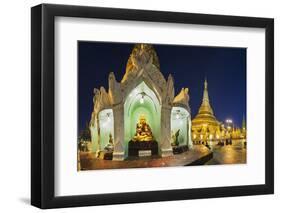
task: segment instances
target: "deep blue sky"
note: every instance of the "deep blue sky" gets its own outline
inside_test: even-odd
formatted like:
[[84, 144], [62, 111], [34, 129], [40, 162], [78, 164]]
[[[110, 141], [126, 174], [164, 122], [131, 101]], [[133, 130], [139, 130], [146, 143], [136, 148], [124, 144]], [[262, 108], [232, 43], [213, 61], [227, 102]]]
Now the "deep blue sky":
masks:
[[[246, 115], [246, 48], [240, 48], [204, 47], [198, 46], [154, 45], [160, 62], [160, 69], [166, 80], [170, 72], [173, 75], [175, 83], [175, 94], [176, 96], [182, 87], [189, 87], [190, 105], [193, 118], [197, 113], [202, 99], [204, 78], [207, 76], [210, 101], [214, 111], [215, 115], [219, 121], [223, 121], [228, 118], [232, 118], [236, 126], [241, 126], [243, 115]], [[79, 100], [79, 131], [84, 128], [86, 123], [90, 120], [91, 114], [93, 107], [93, 89], [103, 86], [108, 90], [108, 76], [109, 72], [113, 71], [116, 77], [117, 81], [121, 80], [125, 72], [126, 64], [134, 44], [126, 43], [85, 42], [80, 41], [78, 44], [78, 70], [79, 86], [78, 90]]]

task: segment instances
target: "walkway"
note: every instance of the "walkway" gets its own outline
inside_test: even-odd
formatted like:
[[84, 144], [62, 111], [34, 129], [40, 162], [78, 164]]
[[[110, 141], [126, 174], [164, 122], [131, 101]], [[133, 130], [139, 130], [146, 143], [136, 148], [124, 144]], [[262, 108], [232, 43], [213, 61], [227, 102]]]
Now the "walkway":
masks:
[[103, 160], [95, 158], [93, 153], [80, 153], [81, 170], [109, 169], [128, 168], [138, 168], [161, 167], [178, 166], [199, 165], [205, 164], [205, 163], [212, 158], [212, 152], [208, 148], [203, 145], [197, 145], [191, 150], [184, 153], [162, 158], [158, 156], [159, 157], [144, 157], [132, 159], [127, 159], [123, 161], [119, 161]]

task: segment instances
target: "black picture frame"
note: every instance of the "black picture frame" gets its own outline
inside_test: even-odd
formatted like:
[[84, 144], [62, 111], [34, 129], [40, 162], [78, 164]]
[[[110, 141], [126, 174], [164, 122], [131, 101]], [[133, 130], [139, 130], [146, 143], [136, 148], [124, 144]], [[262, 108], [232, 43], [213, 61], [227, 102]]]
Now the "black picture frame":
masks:
[[[31, 8], [31, 94], [32, 98], [31, 103], [31, 185], [31, 204], [43, 209], [52, 208], [114, 204], [147, 202], [177, 200], [207, 198], [269, 194], [274, 193], [274, 20], [270, 18], [262, 18], [231, 16], [186, 13], [122, 9], [118, 9], [95, 7], [42, 4]], [[104, 19], [172, 23], [246, 27], [257, 28], [264, 28], [266, 33], [265, 64], [265, 78], [266, 100], [265, 113], [266, 117], [265, 142], [265, 184], [259, 185], [253, 185], [209, 188], [187, 189], [122, 193], [70, 196], [64, 196], [56, 197], [54, 194], [55, 184], [54, 157], [55, 105], [54, 94], [55, 96], [54, 73], [54, 21], [57, 16], [70, 17], [97, 18]]]

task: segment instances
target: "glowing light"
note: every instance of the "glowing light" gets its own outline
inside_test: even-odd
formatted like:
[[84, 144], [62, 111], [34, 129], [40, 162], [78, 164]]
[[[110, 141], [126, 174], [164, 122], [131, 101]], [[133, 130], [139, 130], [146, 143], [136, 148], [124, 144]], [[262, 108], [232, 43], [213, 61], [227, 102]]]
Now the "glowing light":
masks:
[[217, 133], [216, 138], [219, 139], [219, 135]]
[[142, 105], [144, 102], [144, 98], [146, 94], [145, 92], [141, 92], [140, 95], [141, 95], [140, 102]]
[[102, 122], [101, 125], [102, 127], [106, 127], [108, 122]]
[[110, 122], [111, 118], [110, 120], [110, 115], [111, 114], [107, 113], [107, 122]]
[[226, 119], [226, 121], [224, 122], [229, 123], [233, 123], [232, 119]]
[[176, 110], [176, 119], [179, 119], [180, 117], [180, 110]]
[[201, 133], [200, 138], [203, 139], [203, 135]]
[[211, 133], [209, 136], [209, 139], [212, 139], [213, 137], [213, 135]]
[[140, 100], [140, 103], [143, 104], [144, 102], [144, 97], [142, 96]]

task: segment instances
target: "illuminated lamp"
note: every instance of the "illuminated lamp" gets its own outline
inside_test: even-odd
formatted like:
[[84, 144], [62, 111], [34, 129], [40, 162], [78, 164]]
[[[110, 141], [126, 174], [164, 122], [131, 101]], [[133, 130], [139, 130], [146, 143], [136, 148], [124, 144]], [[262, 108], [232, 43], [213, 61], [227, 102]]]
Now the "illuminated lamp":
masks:
[[146, 95], [143, 91], [141, 94], [140, 103], [143, 104], [144, 102], [144, 96]]
[[180, 117], [180, 113], [179, 115], [180, 110], [177, 110], [176, 117], [176, 119], [179, 119]]

